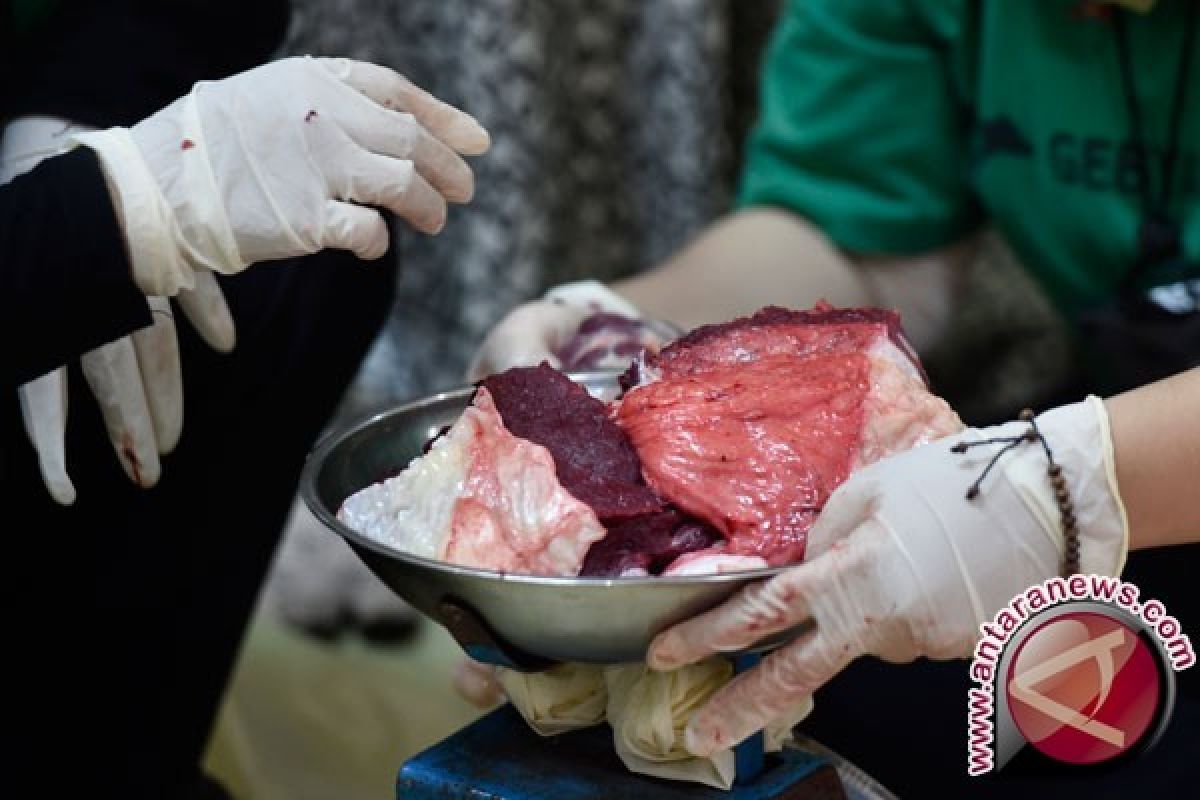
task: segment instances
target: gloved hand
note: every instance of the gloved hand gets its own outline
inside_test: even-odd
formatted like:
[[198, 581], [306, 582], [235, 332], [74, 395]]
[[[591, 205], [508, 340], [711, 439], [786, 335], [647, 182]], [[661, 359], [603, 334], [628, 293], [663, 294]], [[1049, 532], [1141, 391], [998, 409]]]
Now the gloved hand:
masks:
[[233, 274], [256, 262], [309, 254], [328, 246], [349, 250], [366, 260], [381, 257], [389, 237], [383, 217], [367, 205], [389, 209], [423, 231], [436, 234], [445, 222], [447, 201], [466, 202], [473, 195], [473, 174], [459, 154], [479, 154], [489, 147], [488, 135], [473, 118], [439, 101], [387, 68], [343, 59], [298, 57], [276, 61], [220, 81], [197, 83], [188, 95], [132, 127], [75, 135], [74, 140], [96, 151], [103, 165], [130, 250], [134, 279], [146, 295], [171, 296], [193, 286], [197, 269]]
[[489, 709], [506, 700], [506, 693], [500, 681], [497, 667], [477, 661], [465, 656], [456, 664], [453, 676], [453, 685], [458, 695], [474, 706], [481, 709]]
[[[670, 669], [721, 652], [742, 650], [760, 639], [811, 621], [815, 626], [722, 689], [688, 724], [689, 750], [702, 756], [745, 739], [819, 688], [856, 657], [869, 653], [891, 662], [908, 662], [920, 656], [941, 659], [969, 657], [983, 624], [1022, 590], [1060, 573], [1065, 550], [1059, 512], [1047, 472], [1047, 458], [1040, 444], [1026, 441], [1002, 457], [971, 501], [964, 495], [1002, 444], [974, 446], [961, 454], [951, 452], [953, 443], [1024, 433], [1030, 424], [1016, 422], [982, 430], [972, 429], [879, 462], [852, 475], [832, 496], [809, 535], [807, 561], [767, 581], [747, 588], [722, 605], [658, 635], [647, 654], [652, 669]], [[1067, 481], [1080, 536], [1080, 572], [1115, 575], [1122, 569], [1128, 545], [1126, 517], [1116, 486], [1107, 412], [1102, 401], [1090, 396], [1086, 401], [1047, 412], [1036, 419]]]
[[[511, 311], [489, 333], [477, 351], [467, 371], [467, 380], [474, 381], [512, 367], [536, 365], [544, 360], [559, 369], [623, 369], [644, 345], [662, 346], [680, 332], [667, 322], [645, 319], [635, 306], [597, 281], [586, 280], [561, 285], [550, 290], [539, 300], [524, 304]], [[580, 347], [565, 351], [585, 322], [599, 314], [616, 315], [626, 320], [601, 320], [592, 342], [582, 342]]]
[[[176, 331], [169, 301], [160, 297], [147, 298], [153, 314], [153, 325], [80, 356], [82, 371], [97, 400], [117, 457], [132, 481], [145, 488], [155, 484], [160, 474], [159, 456], [171, 452], [181, 435], [183, 406], [182, 382]], [[26, 431], [39, 457], [39, 465], [47, 490], [58, 503], [70, 505], [77, 495], [65, 464], [65, 432], [67, 409], [67, 371], [63, 366], [19, 388], [19, 398]], [[46, 157], [68, 150], [71, 136], [91, 130], [60, 119], [44, 117], [22, 117], [6, 126], [0, 145], [0, 185], [29, 170]], [[181, 307], [208, 344], [225, 353], [233, 348], [235, 335], [232, 318], [214, 276], [208, 271], [197, 272], [194, 290], [180, 292], [178, 299]]]

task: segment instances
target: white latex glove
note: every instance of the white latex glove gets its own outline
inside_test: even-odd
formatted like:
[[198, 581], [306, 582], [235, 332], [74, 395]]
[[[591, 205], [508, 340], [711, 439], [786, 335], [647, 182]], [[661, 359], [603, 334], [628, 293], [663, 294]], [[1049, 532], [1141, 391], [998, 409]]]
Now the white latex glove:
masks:
[[[182, 381], [176, 331], [169, 301], [160, 297], [148, 297], [153, 325], [80, 356], [82, 370], [99, 405], [115, 452], [129, 478], [142, 487], [154, 486], [161, 473], [159, 457], [175, 448], [182, 430], [183, 408]], [[76, 491], [67, 471], [65, 457], [65, 432], [67, 413], [67, 370], [61, 367], [19, 388], [19, 398], [26, 431], [38, 455], [43, 481], [53, 499], [67, 506], [75, 501]], [[70, 137], [91, 130], [55, 117], [22, 117], [6, 126], [0, 146], [0, 185], [36, 166], [42, 160], [70, 148]], [[194, 290], [181, 292], [178, 303], [205, 340], [216, 349], [226, 352], [233, 347], [235, 337], [232, 319], [216, 280], [209, 271], [197, 272]]]
[[551, 289], [539, 300], [520, 305], [508, 313], [488, 334], [473, 358], [467, 372], [468, 380], [473, 381], [518, 366], [533, 366], [545, 360], [558, 369], [562, 366], [556, 354], [576, 333], [584, 320], [599, 312], [607, 312], [638, 320], [644, 318], [636, 307], [597, 281], [587, 280], [561, 285]]
[[473, 118], [430, 96], [393, 71], [375, 65], [343, 59], [299, 57], [276, 61], [220, 81], [197, 83], [189, 94], [130, 129], [118, 128], [75, 136], [74, 140], [96, 151], [103, 164], [130, 249], [134, 278], [147, 295], [171, 296], [193, 286], [195, 269], [233, 274], [256, 262], [310, 254], [326, 247], [350, 250], [365, 260], [381, 257], [389, 242], [384, 218], [368, 205], [390, 209], [426, 233], [437, 233], [446, 221], [446, 202], [466, 202], [473, 195], [473, 174], [459, 154], [479, 154], [489, 147], [488, 135]]
[[[596, 725], [605, 720], [607, 696], [603, 665], [568, 663], [557, 665], [543, 672], [527, 673], [497, 667], [492, 674], [502, 687], [503, 693], [535, 732], [542, 736], [552, 736]], [[476, 667], [485, 666], [473, 661], [467, 661]]]
[[[833, 494], [809, 535], [807, 561], [766, 582], [748, 587], [721, 606], [664, 632], [652, 644], [647, 659], [654, 669], [671, 669], [718, 652], [740, 650], [765, 637], [811, 621], [816, 627], [766, 657], [757, 668], [737, 677], [692, 718], [686, 733], [688, 750], [702, 756], [740, 741], [819, 688], [855, 658], [868, 653], [893, 662], [908, 662], [920, 656], [941, 659], [969, 657], [983, 624], [1020, 592], [1061, 572], [1064, 550], [1060, 519], [1047, 471], [1047, 457], [1037, 442], [1025, 442], [1002, 457], [972, 501], [966, 492], [1001, 445], [980, 445], [960, 455], [950, 451], [954, 443], [1024, 433], [1030, 425], [1016, 422], [984, 430], [972, 429], [879, 462], [855, 474]], [[1081, 573], [1116, 575], [1122, 569], [1127, 549], [1127, 524], [1116, 486], [1107, 413], [1101, 400], [1090, 396], [1086, 401], [1047, 412], [1036, 419], [1066, 479], [1079, 529]]]
[[452, 683], [458, 695], [477, 708], [488, 709], [498, 705], [506, 699], [505, 690], [499, 679], [499, 668], [492, 665], [476, 661], [468, 657], [463, 657], [455, 666]]

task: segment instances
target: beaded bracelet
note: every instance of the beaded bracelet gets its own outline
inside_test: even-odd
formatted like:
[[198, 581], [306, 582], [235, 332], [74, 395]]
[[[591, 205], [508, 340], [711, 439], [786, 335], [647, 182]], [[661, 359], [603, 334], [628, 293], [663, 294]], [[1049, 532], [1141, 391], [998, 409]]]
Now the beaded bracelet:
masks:
[[996, 452], [979, 476], [966, 491], [966, 500], [972, 500], [979, 495], [983, 481], [1002, 456], [1024, 443], [1037, 442], [1041, 444], [1048, 461], [1047, 473], [1054, 491], [1056, 504], [1059, 509], [1065, 548], [1063, 573], [1064, 577], [1079, 573], [1080, 545], [1076, 518], [1068, 487], [1060, 465], [1057, 464], [1049, 444], [1037, 425], [1034, 413], [1030, 408], [1020, 411], [1019, 420], [1029, 423], [1029, 430], [1015, 436], [990, 438], [985, 440], [957, 443], [951, 449], [952, 453], [963, 454], [971, 447], [988, 444], [1005, 444], [1003, 448]]

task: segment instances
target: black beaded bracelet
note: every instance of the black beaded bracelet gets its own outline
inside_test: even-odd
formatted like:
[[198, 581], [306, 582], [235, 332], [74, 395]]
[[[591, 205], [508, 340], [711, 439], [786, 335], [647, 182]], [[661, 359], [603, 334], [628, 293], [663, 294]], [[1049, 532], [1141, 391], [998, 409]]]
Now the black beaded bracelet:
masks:
[[951, 451], [958, 454], [965, 453], [970, 447], [988, 444], [1005, 444], [1003, 448], [996, 452], [979, 476], [966, 491], [966, 498], [969, 502], [979, 496], [983, 481], [1002, 456], [1024, 443], [1037, 442], [1041, 444], [1048, 461], [1047, 473], [1054, 491], [1056, 504], [1059, 510], [1064, 541], [1064, 552], [1063, 577], [1078, 573], [1080, 568], [1080, 544], [1076, 519], [1068, 487], [1060, 465], [1056, 463], [1053, 453], [1045, 437], [1037, 426], [1035, 415], [1031, 408], [1020, 411], [1019, 420], [1029, 423], [1029, 431], [1009, 437], [998, 437], [972, 442], [960, 442], [952, 446]]

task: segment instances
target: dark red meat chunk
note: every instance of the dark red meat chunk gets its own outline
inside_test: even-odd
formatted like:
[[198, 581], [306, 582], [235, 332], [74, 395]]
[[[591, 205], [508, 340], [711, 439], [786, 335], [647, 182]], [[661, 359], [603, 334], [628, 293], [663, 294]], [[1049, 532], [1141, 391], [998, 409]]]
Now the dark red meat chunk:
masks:
[[546, 448], [554, 459], [558, 480], [574, 497], [590, 506], [603, 523], [663, 511], [666, 504], [643, 481], [639, 458], [628, 436], [610, 417], [606, 406], [564, 375], [544, 362], [536, 367], [516, 368], [485, 378], [482, 384], [489, 391], [506, 428], [515, 435]]
[[641, 569], [651, 574], [658, 574], [681, 555], [711, 547], [722, 539], [720, 533], [710, 526], [685, 516], [679, 511], [672, 509], [663, 512], [643, 515], [610, 525], [605, 538], [593, 544], [587, 554], [580, 572], [581, 576], [616, 577], [631, 569]]

